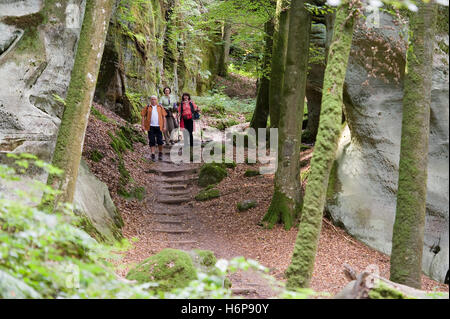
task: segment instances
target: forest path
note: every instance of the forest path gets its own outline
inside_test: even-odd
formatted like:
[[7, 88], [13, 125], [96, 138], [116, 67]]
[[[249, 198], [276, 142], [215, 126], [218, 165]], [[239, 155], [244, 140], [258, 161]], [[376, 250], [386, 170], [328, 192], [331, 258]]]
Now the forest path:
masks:
[[[158, 242], [160, 247], [185, 250], [200, 249], [213, 251], [217, 258], [231, 259], [238, 256], [244, 256], [243, 252], [237, 250], [215, 229], [203, 222], [194, 205], [194, 196], [198, 193], [199, 189], [196, 182], [201, 164], [189, 163], [176, 164], [170, 160], [170, 148], [165, 146], [163, 150], [163, 160], [153, 163], [148, 173], [154, 175], [152, 182], [148, 184], [147, 194], [146, 205], [148, 214], [151, 220], [141, 234], [153, 241]], [[230, 276], [233, 295], [238, 295], [247, 298], [267, 298], [277, 295], [269, 284], [259, 273], [252, 271], [241, 271]], [[146, 243], [147, 239], [137, 242]]]

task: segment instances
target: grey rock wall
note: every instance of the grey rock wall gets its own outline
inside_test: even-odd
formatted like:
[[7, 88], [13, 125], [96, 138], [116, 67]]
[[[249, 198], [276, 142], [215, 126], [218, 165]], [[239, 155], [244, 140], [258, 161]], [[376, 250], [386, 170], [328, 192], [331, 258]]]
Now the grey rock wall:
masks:
[[[340, 139], [336, 163], [331, 177], [327, 203], [327, 210], [335, 221], [345, 227], [349, 233], [370, 246], [390, 255], [393, 224], [395, 216], [402, 115], [402, 101], [403, 93], [402, 84], [403, 74], [399, 83], [395, 84], [393, 72], [389, 72], [389, 65], [380, 67], [380, 72], [385, 72], [388, 84], [381, 78], [371, 79], [368, 86], [362, 85], [368, 76], [367, 62], [354, 53], [350, 58], [346, 78], [346, 90], [344, 98], [344, 109], [348, 125]], [[449, 260], [448, 242], [449, 238], [449, 160], [448, 156], [449, 136], [449, 83], [448, 54], [440, 49], [437, 43], [433, 65], [433, 76], [428, 166], [428, 181], [426, 223], [423, 257], [423, 271], [436, 280], [443, 281], [448, 268]], [[396, 26], [389, 15], [381, 14], [381, 28], [373, 30], [377, 36], [392, 43], [399, 41], [400, 27]], [[361, 52], [364, 48], [372, 50], [373, 44], [367, 34], [357, 30], [354, 35], [353, 48], [354, 52]], [[401, 70], [404, 66], [405, 60], [404, 50], [395, 60]], [[448, 44], [448, 34], [438, 36], [437, 40]], [[378, 54], [385, 55], [390, 54], [380, 49]]]

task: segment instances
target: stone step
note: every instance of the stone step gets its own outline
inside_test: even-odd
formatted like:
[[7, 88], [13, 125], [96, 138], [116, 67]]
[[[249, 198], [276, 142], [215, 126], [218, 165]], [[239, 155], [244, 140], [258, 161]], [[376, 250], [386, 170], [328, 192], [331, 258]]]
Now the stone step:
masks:
[[161, 178], [155, 180], [158, 182], [163, 182], [169, 184], [191, 183], [197, 180], [198, 180], [198, 175], [191, 175], [187, 176], [178, 177], [168, 178]]
[[152, 213], [155, 215], [159, 215], [176, 216], [180, 216], [185, 215], [185, 212], [174, 212], [168, 211], [164, 211], [162, 212], [156, 212]]
[[190, 233], [191, 231], [192, 230], [183, 229], [179, 230], [167, 229], [155, 229], [150, 231], [155, 232], [172, 233]]
[[185, 244], [195, 244], [198, 242], [194, 240], [187, 240], [185, 241], [169, 241], [168, 243], [173, 245], [180, 244], [180, 245]]
[[178, 168], [168, 169], [164, 169], [156, 170], [160, 175], [169, 176], [173, 176], [188, 175], [197, 174], [198, 172], [198, 168], [194, 167], [188, 168], [190, 167], [176, 167]]
[[191, 201], [191, 198], [189, 197], [179, 197], [163, 196], [165, 197], [161, 197], [158, 199], [158, 203], [167, 204], [179, 204]]
[[191, 195], [193, 193], [189, 190], [183, 190], [179, 191], [173, 190], [162, 190], [164, 191], [160, 191], [157, 193], [161, 196], [173, 196], [173, 197], [186, 195], [187, 196]]
[[162, 184], [161, 189], [170, 190], [186, 190], [188, 185], [186, 184], [166, 184], [168, 185], [163, 185]]
[[156, 220], [156, 222], [168, 224], [183, 224], [183, 221], [173, 220]]

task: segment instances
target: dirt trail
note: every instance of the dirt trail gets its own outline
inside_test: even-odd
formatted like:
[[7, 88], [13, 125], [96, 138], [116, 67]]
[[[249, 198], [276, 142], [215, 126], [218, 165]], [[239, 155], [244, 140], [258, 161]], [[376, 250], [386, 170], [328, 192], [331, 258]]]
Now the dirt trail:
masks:
[[[228, 169], [228, 175], [217, 187], [221, 193], [221, 197], [203, 202], [198, 202], [192, 199], [199, 190], [196, 181], [200, 164], [184, 164], [178, 165], [170, 162], [169, 149], [164, 147], [164, 161], [152, 163], [149, 159], [150, 153], [148, 145], [134, 143], [134, 150], [123, 154], [126, 169], [130, 172], [132, 184], [128, 186], [144, 186], [146, 190], [145, 200], [127, 199], [118, 194], [120, 176], [117, 165], [117, 155], [111, 147], [108, 132], [116, 131], [120, 125], [126, 125], [124, 120], [100, 105], [95, 107], [112, 120], [105, 122], [90, 116], [84, 147], [83, 155], [93, 173], [102, 181], [107, 184], [113, 199], [124, 220], [123, 234], [132, 244], [132, 248], [122, 253], [123, 259], [112, 261], [117, 265], [116, 272], [124, 277], [134, 265], [165, 248], [174, 248], [186, 250], [196, 249], [205, 249], [213, 251], [218, 258], [230, 259], [237, 256], [243, 256], [254, 259], [271, 270], [271, 274], [278, 280], [284, 280], [284, 272], [289, 264], [298, 229], [284, 230], [280, 224], [271, 229], [261, 228], [260, 221], [269, 207], [273, 191], [273, 175], [264, 175], [248, 178], [243, 175], [247, 169], [258, 169], [258, 165], [238, 164], [235, 169]], [[389, 278], [389, 257], [372, 249], [350, 237], [344, 230], [324, 221], [311, 286], [312, 290], [327, 292], [334, 294], [341, 290], [348, 281], [343, 273], [342, 265], [346, 263], [358, 271], [362, 271], [369, 265], [378, 265], [382, 277]], [[246, 272], [232, 275], [231, 279], [234, 291], [246, 298], [267, 298], [275, 295], [267, 282], [254, 273]], [[437, 282], [423, 276], [421, 289], [428, 290], [448, 291], [448, 286]], [[237, 202], [249, 199], [255, 200], [259, 205], [244, 212], [238, 212], [236, 208]], [[98, 162], [91, 161], [91, 153], [95, 150], [101, 150], [105, 157]], [[302, 160], [310, 158], [312, 149], [302, 152]], [[217, 139], [206, 130], [203, 139]]]
[[[139, 231], [140, 239], [137, 246], [150, 241], [161, 248], [173, 248], [185, 250], [198, 249], [212, 250], [218, 258], [230, 259], [234, 257], [245, 255], [241, 251], [234, 249], [217, 232], [201, 221], [201, 215], [194, 207], [193, 198], [198, 191], [198, 187], [196, 185], [200, 164], [176, 164], [170, 161], [170, 151], [169, 147], [164, 147], [164, 160], [155, 162], [147, 172], [151, 181], [147, 186], [146, 211], [146, 228]], [[249, 271], [237, 273], [231, 276], [233, 294], [245, 296], [247, 298], [266, 298], [274, 295], [274, 293], [264, 278], [257, 273]], [[139, 256], [143, 259], [149, 256]], [[133, 262], [139, 262], [133, 258]]]

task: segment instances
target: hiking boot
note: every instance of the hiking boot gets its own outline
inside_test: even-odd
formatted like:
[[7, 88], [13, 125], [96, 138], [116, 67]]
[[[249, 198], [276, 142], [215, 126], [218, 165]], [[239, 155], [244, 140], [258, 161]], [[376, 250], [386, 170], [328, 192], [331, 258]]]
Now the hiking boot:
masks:
[[160, 152], [158, 156], [158, 160], [161, 161], [163, 160], [163, 153]]
[[154, 163], [155, 161], [155, 154], [151, 154], [151, 159]]

